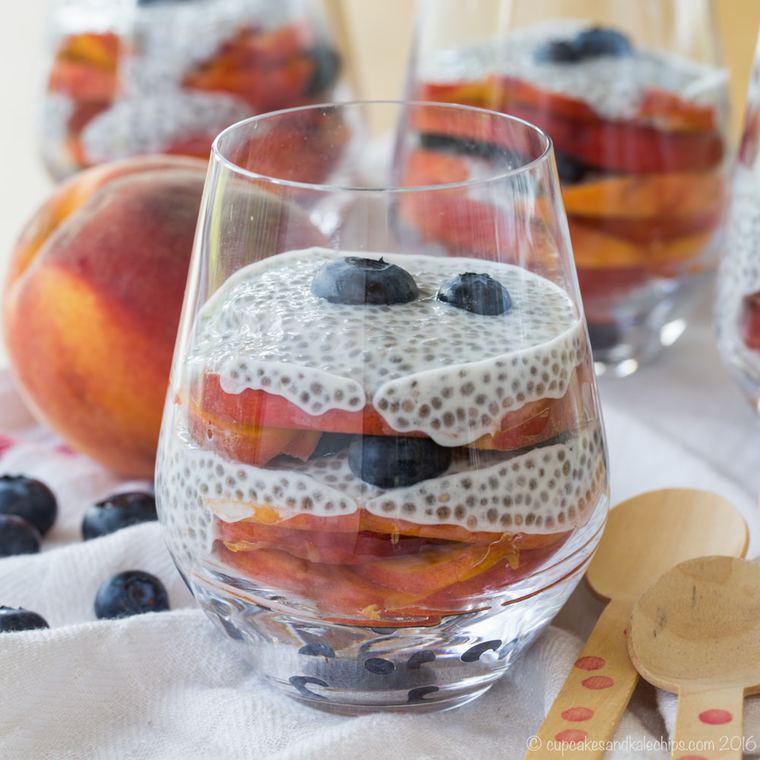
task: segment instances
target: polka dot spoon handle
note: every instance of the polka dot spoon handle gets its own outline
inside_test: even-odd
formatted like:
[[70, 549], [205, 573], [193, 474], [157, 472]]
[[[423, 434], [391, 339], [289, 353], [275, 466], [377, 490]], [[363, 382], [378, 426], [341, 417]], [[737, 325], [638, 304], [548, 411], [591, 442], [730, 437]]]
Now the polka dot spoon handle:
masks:
[[631, 663], [627, 650], [626, 631], [631, 612], [631, 603], [627, 601], [612, 601], [606, 607], [568, 677], [553, 704], [551, 709], [530, 747], [540, 748], [540, 752], [528, 751], [526, 759], [557, 757], [576, 759], [603, 757], [606, 744], [612, 740], [617, 726], [638, 680], [638, 674]]
[[682, 560], [710, 553], [744, 554], [747, 543], [747, 528], [741, 517], [728, 502], [711, 493], [690, 489], [665, 489], [638, 495], [614, 508], [610, 513], [604, 535], [586, 575], [589, 584], [598, 595], [611, 601], [600, 617], [588, 642], [539, 731], [534, 745], [542, 748], [540, 753], [530, 752], [525, 757], [598, 758], [604, 756], [604, 748], [611, 739], [638, 680], [627, 651], [626, 634], [634, 601], [662, 575]]
[[672, 753], [673, 760], [740, 760], [743, 756], [743, 688], [731, 688], [695, 691], [684, 690], [679, 693], [679, 698]]

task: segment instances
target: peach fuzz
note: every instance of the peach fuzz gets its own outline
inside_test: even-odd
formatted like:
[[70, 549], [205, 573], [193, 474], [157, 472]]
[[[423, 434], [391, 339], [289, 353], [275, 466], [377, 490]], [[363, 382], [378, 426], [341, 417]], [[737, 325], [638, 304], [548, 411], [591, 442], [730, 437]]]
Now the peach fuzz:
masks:
[[[137, 158], [93, 168], [78, 175], [56, 189], [50, 199], [34, 215], [21, 234], [14, 251], [4, 294], [4, 326], [6, 343], [18, 384], [33, 411], [69, 444], [123, 476], [152, 477], [161, 417], [207, 165], [199, 159], [166, 156]], [[307, 221], [287, 228], [288, 240], [277, 234], [262, 236], [280, 251], [290, 242], [294, 247], [318, 244], [322, 238]], [[264, 218], [282, 218], [277, 208]], [[282, 202], [267, 196], [266, 205]], [[256, 252], [265, 256], [275, 250]]]

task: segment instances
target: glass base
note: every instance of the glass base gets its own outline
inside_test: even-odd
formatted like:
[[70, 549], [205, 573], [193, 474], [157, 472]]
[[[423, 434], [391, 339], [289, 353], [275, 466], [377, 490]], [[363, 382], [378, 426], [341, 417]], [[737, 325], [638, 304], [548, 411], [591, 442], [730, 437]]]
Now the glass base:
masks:
[[640, 289], [622, 306], [614, 309], [612, 318], [608, 321], [595, 320], [592, 316], [588, 317], [589, 336], [592, 348], [595, 369], [598, 376], [627, 377], [655, 359], [663, 349], [672, 345], [681, 337], [688, 325], [688, 319], [704, 294], [706, 285], [712, 278], [712, 273], [689, 276], [677, 281], [669, 280], [655, 281]]
[[505, 673], [557, 613], [584, 573], [596, 541], [583, 555], [582, 563], [538, 593], [483, 611], [450, 616], [436, 626], [395, 628], [354, 626], [300, 618], [291, 610], [267, 608], [240, 598], [239, 591], [199, 579], [191, 581], [192, 591], [203, 609], [221, 630], [240, 644], [241, 652], [271, 684], [302, 703], [333, 713], [354, 715], [375, 712], [437, 712], [457, 708], [485, 693], [496, 680]]

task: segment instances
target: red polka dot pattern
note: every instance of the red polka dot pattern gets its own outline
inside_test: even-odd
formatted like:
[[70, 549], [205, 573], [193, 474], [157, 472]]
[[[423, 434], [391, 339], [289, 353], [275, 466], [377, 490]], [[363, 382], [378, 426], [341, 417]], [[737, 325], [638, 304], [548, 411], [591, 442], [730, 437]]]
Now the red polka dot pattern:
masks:
[[580, 722], [589, 720], [593, 717], [594, 713], [592, 709], [584, 707], [573, 707], [562, 711], [561, 716], [562, 718], [570, 722]]
[[584, 731], [577, 729], [566, 729], [556, 734], [554, 739], [558, 742], [567, 743], [579, 743], [584, 741], [588, 738], [588, 734]]
[[729, 711], [721, 709], [710, 709], [699, 713], [699, 720], [703, 723], [710, 725], [721, 725], [729, 723], [733, 720], [733, 716]]
[[614, 685], [614, 679], [608, 676], [599, 675], [589, 677], [583, 680], [582, 684], [585, 688], [593, 690], [607, 689]]
[[575, 663], [575, 667], [583, 670], [592, 671], [601, 669], [607, 664], [604, 658], [593, 656], [585, 656], [578, 659]]

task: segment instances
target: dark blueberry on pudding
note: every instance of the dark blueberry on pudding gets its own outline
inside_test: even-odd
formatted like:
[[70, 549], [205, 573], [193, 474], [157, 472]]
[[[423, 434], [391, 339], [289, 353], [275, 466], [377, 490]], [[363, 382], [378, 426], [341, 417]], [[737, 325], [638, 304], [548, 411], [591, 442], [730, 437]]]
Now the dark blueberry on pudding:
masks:
[[23, 518], [13, 515], [0, 515], [0, 557], [6, 557], [40, 552], [40, 535], [34, 527]]
[[0, 633], [15, 632], [30, 630], [50, 628], [48, 623], [37, 613], [21, 608], [13, 608], [5, 606], [0, 606]]
[[3, 475], [0, 479], [0, 514], [6, 514], [19, 516], [35, 527], [42, 536], [52, 527], [57, 515], [57, 500], [49, 488], [38, 480], [21, 475]]
[[411, 438], [387, 436], [356, 436], [348, 449], [348, 464], [354, 475], [364, 481], [381, 488], [395, 488], [411, 485], [438, 476], [447, 470], [451, 462], [452, 454], [450, 448], [443, 447], [426, 438]]
[[480, 274], [468, 272], [460, 275], [443, 284], [437, 295], [439, 300], [470, 312], [483, 315], [498, 315], [507, 312], [512, 304], [510, 296], [506, 288], [499, 282], [487, 274]]
[[539, 63], [575, 63], [579, 61], [581, 57], [579, 49], [572, 41], [566, 40], [549, 40], [538, 47], [535, 52], [535, 60]]
[[151, 494], [139, 492], [132, 492], [113, 495], [91, 506], [85, 514], [82, 523], [82, 535], [85, 540], [95, 538], [109, 534], [126, 527], [144, 522], [157, 520], [155, 498]]
[[605, 56], [623, 57], [630, 56], [635, 52], [630, 40], [626, 35], [615, 29], [602, 27], [593, 27], [580, 32], [574, 40], [575, 47], [579, 52], [581, 60]]
[[593, 172], [593, 169], [580, 160], [560, 151], [555, 151], [555, 158], [559, 177], [561, 182], [568, 185], [582, 182], [589, 174]]
[[347, 434], [335, 433], [325, 433], [320, 436], [316, 446], [309, 459], [317, 459], [325, 457], [333, 456], [345, 450], [351, 442], [352, 436]]
[[116, 575], [101, 586], [97, 593], [94, 606], [96, 616], [100, 619], [110, 619], [121, 618], [144, 613], [165, 611], [169, 609], [168, 595], [165, 588], [159, 579], [151, 574], [141, 571], [125, 571]]
[[408, 303], [417, 299], [419, 295], [419, 289], [412, 275], [400, 267], [385, 261], [381, 258], [379, 260], [356, 257], [347, 257], [325, 264], [317, 273], [313, 280], [311, 289], [313, 294], [332, 303], [352, 305], [384, 305]]
[[314, 70], [306, 87], [305, 95], [313, 96], [325, 91], [333, 86], [338, 78], [341, 68], [341, 59], [337, 51], [327, 44], [322, 43], [312, 48], [309, 54], [314, 63]]

